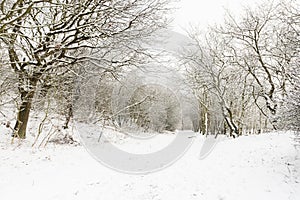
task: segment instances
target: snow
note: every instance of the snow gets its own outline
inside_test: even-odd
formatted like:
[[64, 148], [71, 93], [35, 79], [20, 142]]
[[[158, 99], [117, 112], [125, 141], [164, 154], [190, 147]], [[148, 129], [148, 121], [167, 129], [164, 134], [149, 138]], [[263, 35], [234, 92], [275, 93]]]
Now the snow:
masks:
[[[220, 137], [219, 141], [209, 155], [202, 159], [198, 159], [201, 148], [205, 140], [205, 136], [197, 135], [191, 147], [182, 158], [166, 169], [145, 175], [130, 175], [114, 171], [100, 164], [87, 152], [83, 146], [61, 145], [50, 143], [44, 148], [30, 147], [34, 139], [30, 136], [23, 142], [16, 141], [11, 145], [11, 139], [6, 128], [1, 125], [0, 132], [0, 200], [27, 199], [41, 199], [45, 200], [56, 199], [61, 200], [75, 199], [135, 200], [182, 199], [186, 200], [191, 199], [219, 200], [231, 199], [244, 200], [263, 199], [282, 200], [289, 199], [294, 200], [299, 199], [300, 194], [299, 171], [299, 152], [294, 145], [294, 134], [290, 132], [280, 132], [257, 135], [243, 136], [235, 139]], [[166, 141], [165, 137], [173, 137], [172, 134], [164, 134], [163, 138], [158, 136], [155, 142], [159, 144]], [[130, 146], [131, 140], [123, 139], [118, 145]], [[141, 149], [141, 144], [136, 146]], [[147, 145], [148, 149], [152, 145]]]

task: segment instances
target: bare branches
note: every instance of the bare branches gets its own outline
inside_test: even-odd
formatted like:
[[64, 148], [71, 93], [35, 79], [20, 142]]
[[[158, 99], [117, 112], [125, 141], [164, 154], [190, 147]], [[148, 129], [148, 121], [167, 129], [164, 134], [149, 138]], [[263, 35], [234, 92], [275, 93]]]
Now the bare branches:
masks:
[[[299, 69], [299, 30], [300, 25], [299, 10], [295, 1], [285, 1], [279, 3], [271, 2], [267, 2], [260, 5], [254, 9], [246, 8], [244, 14], [237, 18], [232, 15], [228, 12], [223, 25], [210, 28], [204, 36], [198, 38], [199, 32], [189, 33], [191, 37], [195, 42], [192, 50], [183, 55], [183, 62], [187, 69], [187, 75], [191, 85], [198, 98], [201, 105], [200, 107], [206, 108], [215, 116], [210, 116], [211, 120], [216, 116], [215, 108], [221, 113], [229, 128], [234, 131], [244, 129], [249, 129], [249, 123], [243, 123], [247, 120], [254, 124], [255, 116], [260, 119], [260, 127], [263, 127], [261, 123], [262, 119], [271, 122], [274, 129], [277, 118], [278, 110], [290, 93], [291, 81], [295, 75], [295, 69]], [[215, 105], [217, 101], [218, 106], [212, 107], [208, 105]], [[208, 100], [205, 98], [208, 94]]]
[[[80, 66], [89, 59], [88, 65], [94, 64], [99, 72], [106, 71], [112, 73], [118, 72], [122, 67], [136, 64], [140, 58], [139, 52], [145, 53], [140, 46], [141, 41], [147, 38], [150, 34], [166, 25], [167, 19], [165, 16], [169, 10], [168, 5], [168, 0], [153, 0], [149, 1], [145, 0], [120, 0], [112, 1], [108, 0], [98, 1], [83, 0], [73, 1], [49, 0], [44, 1], [36, 0], [31, 1], [19, 0], [5, 0], [0, 2], [0, 42], [4, 46], [8, 56], [7, 61], [19, 79], [19, 89], [22, 102], [28, 102], [27, 106], [24, 120], [28, 120], [28, 115], [31, 104], [31, 100], [34, 95], [37, 86], [39, 82], [49, 81], [50, 74], [60, 73], [62, 71], [70, 71], [74, 74], [78, 74], [72, 69]], [[22, 137], [25, 136], [25, 130], [22, 125], [18, 125], [17, 132], [22, 129]], [[94, 50], [97, 50], [97, 55], [93, 54]], [[18, 119], [23, 124], [28, 123]], [[96, 55], [98, 59], [91, 59]], [[22, 86], [26, 83], [28, 87]]]

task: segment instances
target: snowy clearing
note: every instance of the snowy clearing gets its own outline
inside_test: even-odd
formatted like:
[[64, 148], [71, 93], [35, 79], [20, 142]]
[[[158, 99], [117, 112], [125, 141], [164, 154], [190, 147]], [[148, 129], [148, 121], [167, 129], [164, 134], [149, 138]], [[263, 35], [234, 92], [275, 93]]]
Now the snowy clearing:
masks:
[[280, 200], [291, 199], [296, 200], [300, 196], [299, 169], [299, 151], [294, 147], [293, 133], [270, 133], [258, 135], [244, 136], [235, 139], [225, 138], [217, 144], [215, 148], [209, 156], [202, 160], [198, 159], [201, 147], [205, 139], [202, 135], [197, 136], [192, 146], [184, 156], [173, 165], [161, 171], [146, 175], [130, 175], [117, 172], [105, 167], [93, 159], [83, 146], [73, 146], [49, 144], [44, 148], [32, 148], [30, 138], [18, 145], [10, 145], [11, 138], [6, 134], [0, 134], [0, 199], [6, 200], [21, 199], [108, 199], [140, 200], [161, 199], [203, 199], [207, 200], [220, 199], [240, 200], [249, 199], [276, 199]]

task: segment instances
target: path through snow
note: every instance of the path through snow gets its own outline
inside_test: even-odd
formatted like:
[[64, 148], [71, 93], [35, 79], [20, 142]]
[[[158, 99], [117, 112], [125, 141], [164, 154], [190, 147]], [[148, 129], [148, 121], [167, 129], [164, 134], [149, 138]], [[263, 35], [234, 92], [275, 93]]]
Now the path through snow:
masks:
[[82, 146], [51, 145], [39, 149], [30, 147], [30, 139], [19, 146], [9, 144], [10, 139], [8, 134], [3, 134], [1, 130], [0, 143], [0, 200], [26, 199], [35, 200], [61, 200], [75, 199], [90, 200], [96, 199], [111, 200], [165, 200], [170, 199], [187, 200], [191, 199], [204, 200], [252, 200], [256, 199], [273, 200], [295, 200], [300, 198], [300, 191], [299, 162], [295, 160], [297, 152], [293, 144], [293, 133], [275, 133], [245, 136], [235, 139], [226, 138], [218, 143], [210, 155], [203, 160], [199, 160], [200, 149], [205, 139], [203, 136], [197, 136], [193, 144], [186, 154], [176, 163], [164, 170], [149, 175], [130, 175], [117, 172], [103, 166], [92, 158]]

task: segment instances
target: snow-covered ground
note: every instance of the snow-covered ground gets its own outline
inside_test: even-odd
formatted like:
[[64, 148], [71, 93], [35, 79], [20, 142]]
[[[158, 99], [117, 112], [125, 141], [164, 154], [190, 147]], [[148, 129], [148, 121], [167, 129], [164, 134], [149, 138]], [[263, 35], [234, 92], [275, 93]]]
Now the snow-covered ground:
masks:
[[[95, 199], [108, 200], [159, 200], [175, 199], [182, 200], [194, 199], [201, 200], [241, 200], [250, 199], [278, 200], [299, 199], [300, 191], [299, 161], [296, 157], [300, 158], [293, 142], [294, 133], [274, 133], [246, 136], [235, 139], [226, 138], [218, 143], [210, 155], [203, 160], [199, 160], [199, 154], [205, 137], [199, 135], [195, 139], [194, 143], [185, 155], [173, 165], [163, 170], [146, 175], [130, 175], [114, 171], [102, 165], [92, 158], [82, 145], [76, 146], [52, 144], [39, 148], [31, 146], [33, 139], [31, 137], [19, 144], [16, 140], [14, 145], [10, 145], [11, 138], [3, 125], [0, 129], [0, 200], [24, 199], [37, 200], [59, 199], [63, 200], [74, 199], [91, 200]], [[128, 141], [124, 140], [117, 145], [129, 145]], [[161, 143], [158, 136], [156, 143]]]

